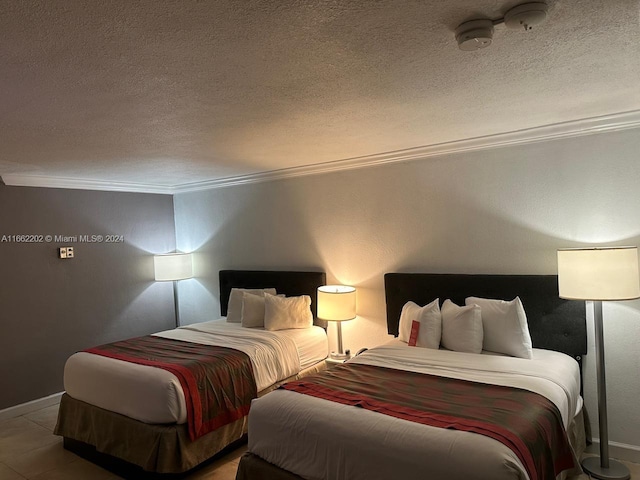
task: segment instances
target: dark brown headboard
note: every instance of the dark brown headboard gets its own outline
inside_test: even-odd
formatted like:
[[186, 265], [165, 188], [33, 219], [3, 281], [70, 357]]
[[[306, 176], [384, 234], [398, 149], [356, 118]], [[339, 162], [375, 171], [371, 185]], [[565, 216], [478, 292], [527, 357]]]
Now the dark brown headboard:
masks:
[[565, 353], [577, 359], [582, 369], [582, 357], [587, 351], [585, 302], [559, 299], [557, 275], [483, 275], [398, 273], [388, 273], [384, 276], [387, 314], [388, 333], [397, 336], [401, 309], [408, 300], [423, 306], [437, 298], [442, 302], [448, 298], [458, 305], [463, 305], [467, 296], [510, 300], [519, 295], [525, 309], [533, 346]]
[[292, 271], [262, 271], [240, 270], [221, 270], [219, 274], [221, 315], [226, 317], [229, 297], [232, 288], [275, 288], [278, 294], [289, 296], [309, 295], [312, 301], [311, 306], [315, 324], [326, 328], [326, 322], [317, 321], [317, 288], [326, 284], [326, 274], [322, 272]]

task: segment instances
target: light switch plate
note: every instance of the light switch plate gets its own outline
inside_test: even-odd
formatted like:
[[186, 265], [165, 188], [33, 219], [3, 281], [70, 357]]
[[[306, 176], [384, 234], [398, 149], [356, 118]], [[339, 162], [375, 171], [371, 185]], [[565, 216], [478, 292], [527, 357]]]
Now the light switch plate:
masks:
[[63, 259], [74, 258], [74, 247], [59, 247], [58, 250], [58, 254], [59, 258]]

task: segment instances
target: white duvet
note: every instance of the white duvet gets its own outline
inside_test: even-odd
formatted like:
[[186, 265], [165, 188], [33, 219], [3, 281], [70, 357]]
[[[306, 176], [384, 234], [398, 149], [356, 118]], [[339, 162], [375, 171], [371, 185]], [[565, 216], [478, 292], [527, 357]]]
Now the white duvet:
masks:
[[[185, 423], [187, 417], [183, 390], [177, 377], [168, 371], [159, 368], [141, 365], [79, 351], [66, 361], [64, 373], [64, 384], [66, 392], [74, 398], [111, 411], [119, 413], [146, 423]], [[239, 324], [227, 322], [222, 319], [182, 327], [155, 334], [157, 336], [207, 345], [229, 347], [246, 353], [251, 359], [258, 392], [275, 383], [298, 373], [303, 369], [324, 359], [328, 350], [326, 332], [320, 327], [276, 331], [272, 332], [262, 329], [244, 328]]]
[[[249, 417], [249, 450], [267, 461], [307, 479], [345, 480], [392, 479], [468, 480], [473, 479], [500, 480], [527, 479], [528, 475], [517, 456], [506, 446], [494, 439], [470, 432], [442, 429], [399, 419], [360, 408], [340, 404], [290, 391], [278, 390], [253, 401]], [[534, 349], [533, 359], [522, 359], [504, 356], [472, 354], [412, 347], [395, 340], [386, 345], [367, 351], [349, 362], [389, 367], [487, 383], [519, 387], [541, 394], [553, 402], [559, 409], [566, 426], [581, 408], [579, 368], [576, 362], [569, 356], [556, 352]]]

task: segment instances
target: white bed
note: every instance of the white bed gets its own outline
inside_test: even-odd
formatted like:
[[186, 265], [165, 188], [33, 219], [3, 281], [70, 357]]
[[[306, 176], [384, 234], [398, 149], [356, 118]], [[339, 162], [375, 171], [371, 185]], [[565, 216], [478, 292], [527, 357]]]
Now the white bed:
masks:
[[[506, 446], [494, 439], [473, 433], [432, 427], [286, 390], [278, 390], [253, 402], [249, 417], [250, 426], [249, 451], [270, 463], [308, 479], [354, 480], [380, 478], [423, 479], [426, 471], [430, 472], [430, 479], [466, 480], [470, 478], [497, 480], [528, 479], [527, 474], [518, 457]], [[411, 347], [397, 339], [387, 344], [367, 351], [349, 362], [385, 367], [526, 389], [545, 396], [557, 406], [567, 429], [581, 409], [579, 365], [570, 357], [558, 352], [536, 349], [532, 360], [486, 354], [482, 355]], [[425, 450], [424, 445], [438, 446]]]
[[[174, 374], [162, 369], [123, 361], [83, 352], [71, 356], [65, 368], [64, 379], [66, 391], [61, 400], [55, 434], [64, 436], [64, 447], [126, 478], [152, 478], [165, 474], [181, 474], [195, 468], [220, 452], [241, 442], [247, 433], [248, 418], [246, 414], [199, 436], [191, 434], [185, 406], [185, 396], [180, 382]], [[240, 326], [244, 317], [237, 318], [240, 323], [227, 322], [223, 319], [191, 325], [154, 334], [161, 337], [220, 347], [229, 347], [247, 354], [250, 360], [258, 398], [276, 388], [284, 381], [298, 378], [323, 370], [328, 349], [326, 334], [317, 318], [317, 287], [326, 284], [326, 273], [317, 271], [283, 271], [221, 270], [219, 274], [221, 316], [226, 316], [231, 295], [234, 289], [269, 289], [285, 296], [279, 303], [302, 305], [302, 309], [297, 311], [305, 322], [312, 319], [317, 326], [306, 325], [302, 328], [274, 331]], [[227, 388], [224, 403], [231, 404], [241, 397], [246, 402], [246, 389], [232, 399], [233, 392]], [[236, 352], [230, 354], [234, 359], [243, 354]], [[243, 299], [239, 308], [245, 309]], [[229, 386], [225, 383], [219, 392]]]
[[[580, 468], [577, 459], [586, 445], [581, 393], [581, 358], [586, 352], [586, 324], [584, 303], [559, 299], [556, 275], [490, 275], [391, 273], [385, 275], [385, 287], [388, 333], [401, 339], [367, 351], [338, 368], [346, 370], [338, 375], [323, 374], [275, 391], [253, 402], [249, 416], [249, 448], [240, 461], [236, 480], [267, 478], [271, 480], [311, 479], [316, 480], [402, 479], [459, 480], [526, 480], [537, 467], [523, 464], [520, 458], [531, 458], [535, 453], [517, 455], [506, 445], [490, 436], [474, 433], [463, 425], [444, 422], [450, 428], [438, 428], [421, 422], [401, 419], [400, 410], [388, 410], [385, 405], [371, 403], [372, 398], [385, 398], [376, 388], [373, 378], [380, 378], [385, 385], [393, 384], [392, 376], [359, 364], [426, 374], [494, 385], [486, 388], [495, 395], [502, 385], [529, 391], [517, 395], [535, 403], [545, 403], [551, 412], [555, 404], [561, 417], [553, 430], [545, 428], [554, 421], [546, 418], [543, 424], [529, 422], [535, 432], [548, 431], [548, 436], [535, 447], [562, 459], [558, 464], [546, 456], [535, 457], [546, 464], [545, 475], [562, 478]], [[483, 312], [481, 333], [491, 332], [490, 336], [479, 336], [477, 323], [460, 323], [459, 337], [481, 342], [478, 350], [409, 347], [400, 326], [403, 309], [410, 301], [436, 312], [437, 298], [443, 306], [448, 298], [457, 305], [463, 305], [471, 296], [495, 306], [502, 302], [516, 307], [520, 301], [526, 312], [526, 321], [517, 313], [504, 331], [497, 329], [490, 309]], [[518, 333], [520, 340], [509, 347], [528, 348], [527, 353], [511, 356], [482, 353], [485, 340], [494, 341], [504, 335], [506, 339]], [[430, 335], [445, 341], [444, 314], [420, 317], [421, 327], [427, 326]], [[499, 402], [487, 409], [487, 417], [495, 417], [502, 412]], [[425, 404], [434, 405], [443, 396], [424, 394]], [[399, 375], [405, 393], [413, 373]], [[415, 327], [416, 318], [409, 318], [405, 326]], [[438, 410], [426, 408], [427, 415], [438, 415]], [[456, 408], [466, 409], [463, 398]], [[374, 408], [381, 408], [390, 414], [377, 413]], [[472, 304], [471, 311], [481, 307]], [[339, 383], [345, 390], [336, 390]], [[447, 342], [452, 338], [448, 329]], [[419, 400], [414, 393], [411, 401]], [[365, 384], [358, 375], [370, 382]]]
[[[150, 424], [185, 423], [187, 419], [184, 393], [178, 378], [166, 370], [132, 363], [84, 352], [78, 352], [70, 357], [65, 365], [64, 378], [65, 391], [74, 398], [110, 411]], [[323, 328], [316, 326], [305, 329], [293, 329], [270, 332], [260, 328], [243, 328], [240, 324], [228, 322], [224, 318], [157, 333], [155, 336], [186, 341], [195, 343], [233, 348], [247, 354], [251, 359], [258, 392], [274, 384], [295, 375], [326, 358], [328, 350], [327, 334]]]

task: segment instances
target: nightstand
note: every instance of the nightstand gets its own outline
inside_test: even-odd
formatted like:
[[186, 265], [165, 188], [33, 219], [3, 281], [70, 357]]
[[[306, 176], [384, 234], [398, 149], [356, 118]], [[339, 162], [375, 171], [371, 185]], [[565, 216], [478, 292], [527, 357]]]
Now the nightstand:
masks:
[[325, 360], [327, 367], [327, 368], [331, 368], [337, 365], [343, 364], [345, 361], [350, 359], [352, 357], [350, 357], [343, 359], [336, 359], [329, 357], [328, 356]]

